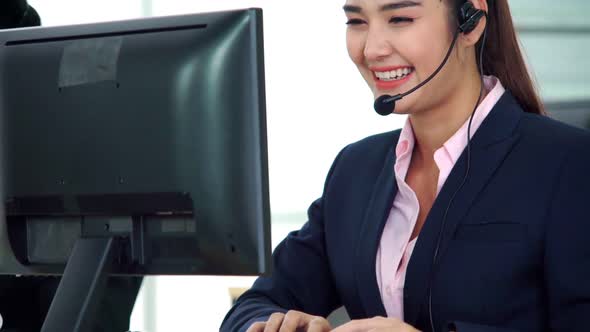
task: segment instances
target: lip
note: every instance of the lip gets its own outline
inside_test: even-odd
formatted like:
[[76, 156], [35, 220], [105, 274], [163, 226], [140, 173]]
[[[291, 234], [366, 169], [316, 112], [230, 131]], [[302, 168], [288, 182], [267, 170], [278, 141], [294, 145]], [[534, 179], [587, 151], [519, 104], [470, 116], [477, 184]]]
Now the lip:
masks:
[[[402, 79], [398, 80], [390, 81], [382, 81], [378, 79], [374, 72], [374, 71], [371, 71], [377, 89], [382, 90], [392, 90], [397, 88], [404, 84], [413, 76], [414, 72], [414, 71]], [[400, 68], [407, 68], [405, 67], [399, 67], [392, 69], [388, 69], [383, 70], [381, 69], [375, 71], [387, 71], [388, 71]]]
[[380, 72], [389, 71], [406, 68], [414, 68], [411, 66], [388, 66], [386, 67], [369, 67], [369, 70], [373, 72]]
[[369, 67], [369, 71], [370, 70], [377, 89], [382, 90], [392, 90], [397, 88], [404, 84], [411, 78], [415, 71], [413, 71], [401, 80], [389, 81], [383, 81], [379, 80], [375, 74], [375, 72], [381, 72], [390, 71], [407, 68], [414, 68], [411, 66], [405, 65], [403, 66], [391, 66], [373, 67]]

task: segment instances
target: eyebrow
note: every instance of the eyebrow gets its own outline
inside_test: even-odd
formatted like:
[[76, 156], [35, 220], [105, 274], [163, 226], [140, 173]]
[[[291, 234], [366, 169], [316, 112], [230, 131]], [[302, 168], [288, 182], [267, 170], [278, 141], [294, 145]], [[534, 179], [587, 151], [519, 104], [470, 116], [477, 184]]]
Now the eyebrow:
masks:
[[[379, 10], [382, 11], [396, 10], [398, 9], [417, 6], [421, 6], [421, 3], [413, 1], [406, 0], [404, 1], [389, 3], [381, 6]], [[348, 5], [344, 5], [342, 9], [346, 12], [356, 13], [360, 13], [362, 12], [362, 8], [358, 6]]]

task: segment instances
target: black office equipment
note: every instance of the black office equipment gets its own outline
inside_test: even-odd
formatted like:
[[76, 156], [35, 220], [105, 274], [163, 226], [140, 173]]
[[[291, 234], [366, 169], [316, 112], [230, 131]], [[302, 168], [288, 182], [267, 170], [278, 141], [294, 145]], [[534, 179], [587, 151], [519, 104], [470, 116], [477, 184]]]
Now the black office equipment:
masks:
[[70, 26], [11, 30], [0, 33], [0, 103], [3, 212], [0, 216], [0, 274], [64, 275], [42, 331], [83, 331], [92, 319], [92, 314], [107, 275], [211, 274], [218, 275], [252, 275], [268, 273], [270, 264], [270, 236], [262, 27], [262, 12], [259, 8], [231, 11]]

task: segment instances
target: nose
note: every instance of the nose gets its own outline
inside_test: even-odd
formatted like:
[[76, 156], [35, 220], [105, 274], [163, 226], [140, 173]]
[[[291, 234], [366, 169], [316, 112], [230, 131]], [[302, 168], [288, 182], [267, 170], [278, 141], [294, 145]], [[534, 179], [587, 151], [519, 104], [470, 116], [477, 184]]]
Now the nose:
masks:
[[369, 30], [367, 33], [364, 51], [364, 56], [368, 62], [378, 62], [391, 55], [394, 49], [392, 44], [387, 38], [387, 33], [381, 29], [375, 28]]

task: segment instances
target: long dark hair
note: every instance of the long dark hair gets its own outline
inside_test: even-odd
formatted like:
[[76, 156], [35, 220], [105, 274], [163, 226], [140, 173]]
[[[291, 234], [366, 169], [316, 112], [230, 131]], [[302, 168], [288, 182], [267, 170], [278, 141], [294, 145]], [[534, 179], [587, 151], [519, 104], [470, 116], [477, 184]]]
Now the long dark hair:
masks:
[[[487, 39], [484, 46], [483, 63], [483, 74], [496, 76], [504, 86], [516, 99], [526, 112], [546, 115], [544, 108], [534, 83], [525, 63], [516, 34], [512, 18], [507, 0], [487, 0], [488, 6], [488, 23]], [[453, 22], [457, 22], [457, 13], [466, 0], [452, 0], [451, 13]], [[479, 56], [482, 39], [476, 44], [476, 58], [479, 66]]]

